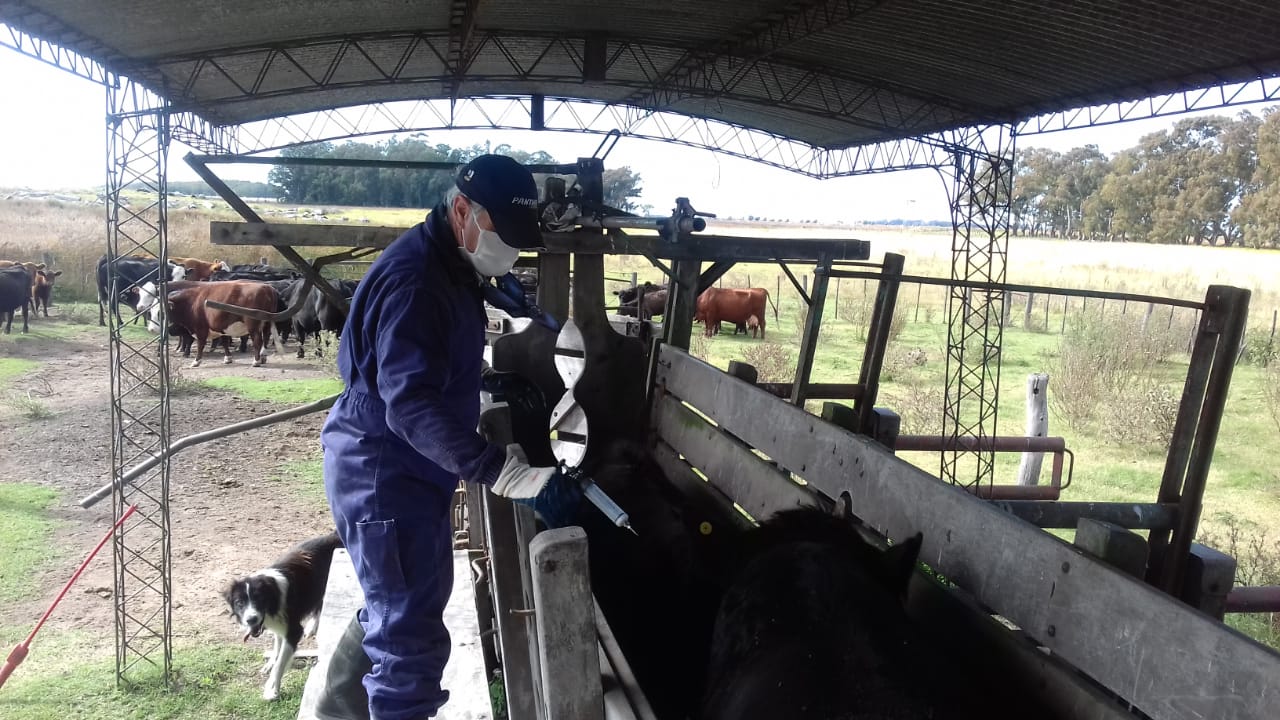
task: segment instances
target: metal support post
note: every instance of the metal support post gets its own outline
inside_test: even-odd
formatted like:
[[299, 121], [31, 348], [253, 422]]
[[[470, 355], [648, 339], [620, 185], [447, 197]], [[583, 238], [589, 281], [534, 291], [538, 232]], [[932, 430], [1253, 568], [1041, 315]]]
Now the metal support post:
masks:
[[[133, 465], [159, 454], [169, 445], [170, 419], [167, 333], [139, 335], [123, 332], [131, 319], [108, 313], [112, 441], [111, 458], [113, 520], [119, 521], [129, 505], [137, 505], [137, 512], [115, 531], [113, 546], [117, 686], [130, 683], [158, 669], [166, 686], [170, 681], [172, 658], [172, 577], [169, 503], [169, 461], [167, 454], [127, 485], [123, 479]], [[148, 254], [158, 258], [161, 269], [167, 261], [167, 192], [166, 179], [170, 116], [166, 101], [125, 77], [111, 76], [106, 89], [107, 117], [107, 224], [106, 253], [113, 269], [115, 259], [133, 254]], [[118, 273], [108, 270], [108, 293], [117, 298], [124, 287]], [[158, 293], [164, 296], [167, 278], [165, 272], [157, 272]], [[159, 305], [159, 326], [168, 327], [167, 308]]]
[[[998, 125], [953, 132], [953, 164], [939, 169], [948, 185], [953, 222], [952, 281], [958, 282], [1004, 283], [1013, 173], [1014, 134], [1009, 126]], [[947, 300], [948, 334], [947, 381], [942, 434], [955, 438], [996, 436], [1002, 333], [1001, 321], [1006, 294], [992, 289], [970, 291], [953, 285]], [[980, 447], [966, 448], [958, 446], [942, 454], [940, 477], [949, 482], [971, 486], [994, 481], [994, 452]]]

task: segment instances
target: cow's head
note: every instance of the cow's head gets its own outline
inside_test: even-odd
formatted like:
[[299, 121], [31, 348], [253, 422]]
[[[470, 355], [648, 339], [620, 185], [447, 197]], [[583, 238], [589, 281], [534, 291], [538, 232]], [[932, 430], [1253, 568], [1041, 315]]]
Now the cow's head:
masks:
[[152, 282], [147, 282], [137, 288], [138, 298], [136, 308], [138, 313], [146, 316], [148, 330], [153, 333], [159, 334], [161, 330], [155, 311], [159, 301], [156, 284]]

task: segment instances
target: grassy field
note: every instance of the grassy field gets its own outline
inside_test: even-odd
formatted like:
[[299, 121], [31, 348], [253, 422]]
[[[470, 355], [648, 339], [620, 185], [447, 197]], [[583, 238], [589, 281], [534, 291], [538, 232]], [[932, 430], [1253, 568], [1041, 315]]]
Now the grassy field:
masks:
[[47, 511], [56, 499], [55, 493], [48, 488], [18, 483], [2, 483], [0, 487], [0, 547], [6, 548], [0, 555], [0, 603], [8, 602], [27, 596], [34, 587], [33, 572], [52, 559], [47, 551], [55, 529]]
[[[153, 676], [139, 675], [132, 686], [117, 689], [110, 681], [114, 673], [114, 652], [111, 646], [75, 632], [41, 633], [33, 644], [31, 654], [0, 693], [0, 716], [8, 720], [205, 720], [284, 720], [296, 717], [306, 674], [297, 670], [285, 674], [282, 686], [282, 700], [271, 704], [261, 701], [261, 680], [256, 671], [262, 662], [262, 653], [256, 648], [229, 646], [175, 647], [173, 658], [172, 685], [166, 689], [156, 672]], [[7, 628], [0, 628], [5, 647], [9, 647], [23, 635]]]

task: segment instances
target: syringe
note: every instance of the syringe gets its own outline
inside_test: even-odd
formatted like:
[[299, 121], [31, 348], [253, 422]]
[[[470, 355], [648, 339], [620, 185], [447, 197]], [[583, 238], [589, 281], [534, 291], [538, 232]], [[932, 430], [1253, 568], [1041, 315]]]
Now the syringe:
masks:
[[562, 464], [562, 472], [579, 482], [587, 499], [608, 518], [617, 527], [624, 528], [639, 536], [630, 523], [628, 514], [609, 497], [593, 480], [580, 470], [576, 468], [569, 468]]

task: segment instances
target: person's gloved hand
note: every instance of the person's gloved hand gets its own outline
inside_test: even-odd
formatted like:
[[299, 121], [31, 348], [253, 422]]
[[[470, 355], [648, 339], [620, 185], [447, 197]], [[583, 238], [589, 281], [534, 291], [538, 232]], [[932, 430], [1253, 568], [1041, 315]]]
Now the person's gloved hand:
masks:
[[582, 489], [578, 483], [562, 474], [556, 467], [531, 467], [521, 447], [514, 443], [507, 446], [507, 459], [492, 488], [494, 493], [533, 508], [549, 527], [556, 528], [572, 524], [582, 498]]

